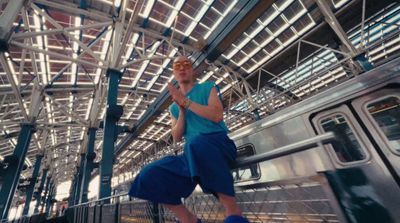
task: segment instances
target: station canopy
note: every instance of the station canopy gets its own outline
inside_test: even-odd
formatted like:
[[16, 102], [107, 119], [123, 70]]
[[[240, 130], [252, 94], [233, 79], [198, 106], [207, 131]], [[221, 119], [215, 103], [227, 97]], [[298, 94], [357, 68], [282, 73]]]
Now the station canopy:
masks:
[[[400, 44], [400, 5], [394, 1], [330, 0], [264, 0], [260, 1], [218, 0], [33, 0], [26, 3], [14, 22], [6, 58], [0, 68], [0, 160], [13, 153], [21, 125], [29, 114], [29, 108], [35, 91], [42, 91], [44, 95], [36, 122], [36, 131], [32, 138], [25, 163], [29, 166], [22, 174], [22, 178], [29, 178], [37, 154], [43, 153], [57, 184], [71, 180], [79, 162], [81, 152], [85, 150], [88, 128], [98, 128], [95, 147], [97, 161], [101, 160], [103, 131], [101, 127], [106, 111], [107, 80], [106, 73], [109, 67], [123, 72], [118, 91], [118, 104], [123, 106], [124, 112], [118, 124], [132, 131], [119, 134], [115, 142], [117, 150], [114, 167], [113, 187], [131, 179], [143, 165], [166, 154], [173, 153], [177, 146], [172, 143], [170, 132], [171, 121], [167, 108], [171, 102], [166, 93], [167, 83], [173, 81], [171, 63], [176, 55], [186, 55], [191, 59], [199, 82], [214, 81], [219, 85], [223, 99], [225, 120], [230, 130], [234, 131], [246, 125], [296, 103], [357, 75], [361, 75], [364, 71], [354, 58], [363, 54], [372, 65], [377, 66], [398, 55]], [[333, 14], [343, 32], [334, 30], [322, 6]], [[1, 13], [10, 0], [1, 0], [0, 9]]]

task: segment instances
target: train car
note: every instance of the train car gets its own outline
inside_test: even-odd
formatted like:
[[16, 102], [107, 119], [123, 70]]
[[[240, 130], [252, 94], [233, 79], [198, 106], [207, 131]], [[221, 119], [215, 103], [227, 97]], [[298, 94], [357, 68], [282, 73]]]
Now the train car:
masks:
[[[328, 173], [329, 189], [334, 192], [336, 187], [341, 185], [341, 189], [348, 188], [348, 196], [353, 195], [363, 201], [372, 201], [394, 222], [400, 222], [400, 127], [400, 59], [396, 59], [316, 95], [229, 134], [238, 147], [240, 156], [247, 156], [267, 152], [279, 147], [310, 138], [329, 131], [334, 132], [338, 138], [337, 142], [317, 148], [276, 159], [260, 163], [256, 166], [234, 170], [234, 176], [238, 181], [237, 186], [248, 186], [261, 183], [271, 184], [285, 180], [314, 177], [323, 173]], [[335, 198], [342, 210], [348, 208], [342, 196], [347, 196], [333, 193]], [[353, 199], [353, 206], [358, 204]]]
[[[246, 157], [271, 151], [277, 148], [311, 138], [327, 132], [334, 132], [337, 138], [335, 142], [305, 151], [241, 168], [232, 170], [236, 183], [238, 200], [246, 216], [253, 222], [400, 222], [400, 183], [399, 179], [400, 167], [400, 59], [396, 59], [296, 104], [286, 108], [230, 134], [238, 148], [238, 158]], [[102, 209], [93, 216], [94, 210], [89, 210], [88, 216], [104, 219], [116, 218], [118, 222], [146, 222], [154, 217], [154, 205], [140, 200], [135, 200], [108, 207], [104, 206], [95, 207]], [[185, 200], [185, 204], [206, 222], [223, 222], [224, 210], [214, 197], [198, 191]], [[162, 222], [174, 222], [174, 216], [160, 206], [158, 215]], [[126, 183], [125, 188], [130, 186]]]

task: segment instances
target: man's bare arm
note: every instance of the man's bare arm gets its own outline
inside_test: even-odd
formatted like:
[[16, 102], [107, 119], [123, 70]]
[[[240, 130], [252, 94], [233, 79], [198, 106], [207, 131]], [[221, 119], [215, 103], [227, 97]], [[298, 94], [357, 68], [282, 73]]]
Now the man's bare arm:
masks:
[[217, 91], [215, 87], [214, 86], [211, 90], [208, 101], [208, 105], [201, 105], [197, 103], [193, 102], [191, 102], [188, 109], [189, 109], [196, 114], [204, 118], [217, 123], [223, 120], [223, 106], [221, 101], [218, 96]]
[[177, 121], [171, 113], [171, 120], [172, 118], [171, 124], [172, 128], [171, 133], [175, 142], [180, 142], [182, 139], [184, 133], [185, 127], [185, 115], [184, 110], [183, 112], [181, 108], [178, 119]]

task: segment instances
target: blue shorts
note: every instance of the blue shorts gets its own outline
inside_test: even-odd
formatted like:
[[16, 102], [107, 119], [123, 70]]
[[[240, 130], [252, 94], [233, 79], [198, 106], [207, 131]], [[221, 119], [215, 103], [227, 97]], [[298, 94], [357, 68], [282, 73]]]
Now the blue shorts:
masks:
[[184, 154], [176, 156], [167, 156], [145, 166], [137, 176], [133, 182], [129, 194], [131, 196], [159, 203], [176, 205], [181, 204], [181, 198], [186, 198], [192, 193], [198, 183], [205, 193], [211, 193], [215, 195], [218, 193], [234, 196], [233, 178], [231, 173], [230, 168], [236, 158], [236, 147], [233, 141], [227, 136], [226, 132], [204, 134], [194, 137], [187, 141], [184, 147]]

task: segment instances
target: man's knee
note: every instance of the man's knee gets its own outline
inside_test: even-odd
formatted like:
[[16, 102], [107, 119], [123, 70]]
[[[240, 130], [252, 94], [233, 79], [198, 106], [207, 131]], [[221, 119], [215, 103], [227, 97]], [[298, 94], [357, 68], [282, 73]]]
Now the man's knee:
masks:
[[158, 173], [157, 166], [150, 164], [145, 166], [144, 166], [140, 172], [137, 177], [138, 179], [142, 184], [151, 183], [150, 180], [151, 182], [153, 178], [156, 177], [157, 173]]

